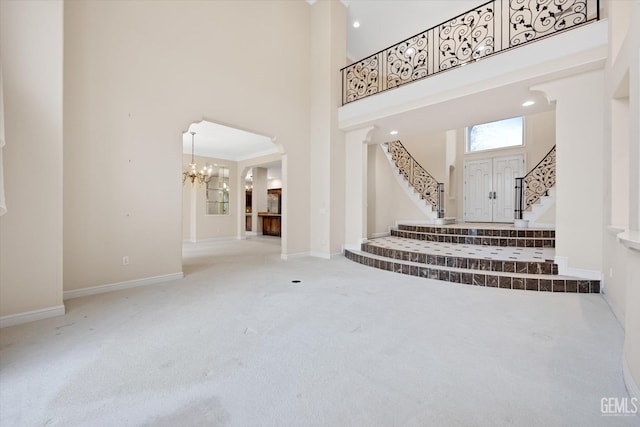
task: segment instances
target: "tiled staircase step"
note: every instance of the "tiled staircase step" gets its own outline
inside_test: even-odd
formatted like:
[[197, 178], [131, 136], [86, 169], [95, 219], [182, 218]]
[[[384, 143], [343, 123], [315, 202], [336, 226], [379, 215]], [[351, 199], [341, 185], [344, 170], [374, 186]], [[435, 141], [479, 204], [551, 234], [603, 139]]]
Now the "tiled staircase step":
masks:
[[521, 255], [510, 257], [510, 252], [502, 253], [500, 247], [483, 247], [481, 253], [451, 248], [460, 245], [432, 242], [421, 244], [407, 244], [407, 247], [401, 247], [404, 239], [396, 238], [380, 238], [362, 244], [361, 248], [363, 252], [391, 259], [409, 261], [436, 266], [444, 266], [483, 271], [553, 275], [558, 275], [558, 266], [551, 260], [533, 259], [532, 255], [526, 256]]
[[[508, 247], [551, 248], [555, 248], [555, 238], [548, 237], [546, 238], [522, 237], [500, 236], [480, 236], [468, 235], [448, 234], [419, 231], [412, 231], [400, 229], [397, 230], [391, 229], [391, 236], [435, 242], [475, 245]], [[428, 227], [417, 227], [420, 228], [430, 228]], [[408, 226], [412, 228], [418, 226]]]
[[454, 243], [436, 242], [391, 236], [384, 236], [367, 240], [365, 243], [390, 249], [407, 250], [437, 255], [459, 256], [468, 257], [498, 259], [508, 261], [522, 261], [541, 262], [545, 261], [549, 262], [553, 260], [555, 256], [555, 248], [528, 248], [481, 245], [470, 245]]
[[345, 250], [345, 257], [361, 264], [384, 270], [420, 277], [479, 286], [495, 287], [509, 289], [527, 290], [549, 292], [584, 293], [600, 293], [600, 281], [587, 280], [566, 276], [501, 272], [485, 271], [481, 272], [462, 268], [430, 265], [409, 261], [391, 259], [361, 251]]
[[481, 226], [474, 224], [469, 224], [459, 223], [446, 226], [442, 226], [407, 224], [398, 224], [398, 230], [437, 234], [488, 237], [494, 237], [547, 238], [555, 239], [555, 230], [551, 229], [530, 228], [528, 229], [517, 229], [510, 225], [493, 225], [489, 224]]

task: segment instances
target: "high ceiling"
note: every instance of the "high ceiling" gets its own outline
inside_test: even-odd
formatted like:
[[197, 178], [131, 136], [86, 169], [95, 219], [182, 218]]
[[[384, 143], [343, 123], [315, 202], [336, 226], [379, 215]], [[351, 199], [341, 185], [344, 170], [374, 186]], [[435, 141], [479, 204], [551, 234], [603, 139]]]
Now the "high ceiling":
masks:
[[[361, 59], [465, 12], [486, 2], [475, 0], [341, 0], [347, 7], [347, 52], [351, 60]], [[195, 131], [195, 154], [204, 156], [236, 161], [278, 152], [276, 148], [269, 137], [259, 135], [206, 121], [190, 125], [189, 131]], [[453, 121], [450, 115], [439, 119], [439, 114], [428, 114], [441, 125], [451, 128], [476, 122], [474, 120], [493, 120], [513, 115], [531, 113], [550, 108], [543, 99], [539, 99], [537, 105], [526, 112], [512, 111], [512, 115], [507, 110], [533, 96], [529, 93], [527, 85], [506, 87], [502, 92], [491, 94], [492, 99], [497, 100], [493, 104], [498, 111], [487, 108], [486, 102], [476, 109], [476, 104], [467, 99], [450, 106], [458, 112]], [[376, 123], [381, 132], [379, 138], [384, 139], [388, 129], [402, 129], [406, 134], [420, 131], [416, 126], [425, 124], [426, 111], [416, 111], [415, 113], [389, 117]], [[183, 153], [191, 154], [191, 136], [188, 132], [183, 135]], [[358, 21], [360, 26], [354, 29], [353, 22]], [[417, 113], [421, 116], [418, 120], [414, 117]], [[315, 1], [307, 0], [310, 4]]]
[[[393, 138], [401, 138], [421, 133], [457, 129], [474, 124], [493, 121], [521, 115], [528, 115], [550, 110], [554, 108], [542, 94], [529, 91], [530, 87], [541, 81], [530, 79], [497, 86], [490, 90], [460, 97], [426, 107], [414, 109], [372, 120], [366, 125], [375, 126], [377, 130], [372, 137], [372, 142], [383, 142]], [[341, 0], [347, 7], [347, 54], [349, 61], [358, 61], [486, 3], [486, 0]], [[524, 101], [534, 101], [535, 105], [527, 107], [521, 106]], [[390, 136], [391, 130], [400, 132], [395, 137]], [[353, 25], [356, 21], [360, 24], [356, 29]], [[484, 68], [490, 67], [488, 58]]]
[[[360, 59], [427, 29], [485, 2], [474, 0], [342, 0], [347, 6], [347, 50], [349, 58], [353, 60]], [[191, 154], [191, 138], [190, 131], [195, 131], [195, 155], [237, 161], [277, 152], [276, 148], [269, 137], [259, 135], [206, 121], [191, 124], [188, 131], [183, 136], [183, 153]], [[355, 20], [359, 21], [360, 27], [356, 29], [352, 26]]]
[[[475, 0], [342, 0], [347, 6], [347, 54], [349, 59], [353, 61], [364, 58], [383, 49], [415, 35], [486, 2]], [[357, 29], [353, 27], [353, 21], [358, 21], [360, 25]]]

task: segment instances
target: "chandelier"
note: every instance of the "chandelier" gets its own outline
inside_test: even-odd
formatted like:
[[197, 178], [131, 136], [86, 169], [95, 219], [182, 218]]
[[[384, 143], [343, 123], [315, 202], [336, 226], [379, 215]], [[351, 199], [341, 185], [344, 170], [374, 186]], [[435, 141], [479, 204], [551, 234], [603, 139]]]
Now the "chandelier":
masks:
[[199, 171], [194, 159], [194, 140], [195, 132], [191, 132], [192, 138], [192, 155], [191, 162], [188, 168], [183, 171], [183, 185], [188, 179], [193, 185], [197, 181], [201, 184], [208, 183], [211, 179], [213, 171], [213, 167], [210, 165], [206, 165], [201, 169]]

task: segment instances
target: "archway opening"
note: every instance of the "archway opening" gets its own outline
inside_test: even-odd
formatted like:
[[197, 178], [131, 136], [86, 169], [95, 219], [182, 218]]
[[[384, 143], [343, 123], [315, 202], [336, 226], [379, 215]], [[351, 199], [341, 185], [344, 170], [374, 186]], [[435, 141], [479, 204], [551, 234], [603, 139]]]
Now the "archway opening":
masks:
[[[274, 222], [277, 215], [278, 233], [272, 231], [269, 236], [282, 253], [281, 237], [286, 226], [283, 214], [286, 210], [281, 194], [285, 191], [286, 180], [282, 171], [283, 155], [281, 147], [274, 143], [273, 138], [238, 128], [203, 120], [191, 123], [182, 136], [183, 197], [182, 206], [183, 269], [187, 275], [192, 268], [185, 269], [184, 259], [187, 252], [214, 246], [223, 241], [251, 238], [262, 238], [264, 229], [262, 225], [263, 213], [269, 213], [268, 219]], [[276, 190], [279, 197], [275, 209], [266, 203]], [[261, 178], [256, 182], [257, 174]]]

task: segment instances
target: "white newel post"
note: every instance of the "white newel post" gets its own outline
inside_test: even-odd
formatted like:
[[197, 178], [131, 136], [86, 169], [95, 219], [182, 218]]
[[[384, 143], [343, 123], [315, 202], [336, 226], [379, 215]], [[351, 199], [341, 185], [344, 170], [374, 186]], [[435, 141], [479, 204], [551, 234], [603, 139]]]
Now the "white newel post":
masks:
[[344, 249], [359, 250], [362, 242], [366, 239], [367, 226], [367, 145], [369, 134], [375, 127], [368, 127], [352, 131], [346, 133], [345, 174], [345, 180], [346, 184], [345, 193], [345, 240]]

